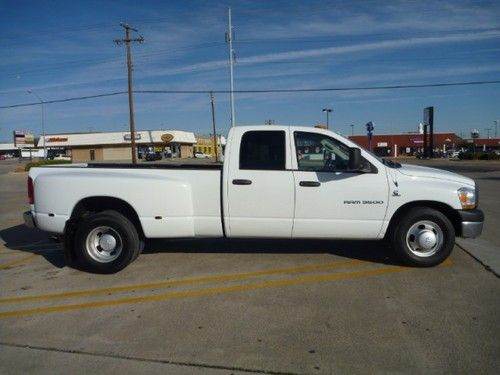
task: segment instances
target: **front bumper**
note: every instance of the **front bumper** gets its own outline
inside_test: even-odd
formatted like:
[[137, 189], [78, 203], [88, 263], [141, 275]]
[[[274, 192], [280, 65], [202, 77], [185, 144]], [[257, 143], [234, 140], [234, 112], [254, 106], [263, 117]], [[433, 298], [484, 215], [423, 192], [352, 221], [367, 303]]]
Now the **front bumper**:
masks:
[[36, 224], [33, 216], [31, 211], [27, 211], [23, 213], [23, 219], [26, 226], [30, 228], [36, 228]]
[[461, 237], [466, 238], [474, 238], [479, 236], [482, 232], [484, 221], [484, 215], [482, 211], [478, 209], [471, 210], [457, 210], [461, 218], [461, 227], [462, 231], [461, 233]]

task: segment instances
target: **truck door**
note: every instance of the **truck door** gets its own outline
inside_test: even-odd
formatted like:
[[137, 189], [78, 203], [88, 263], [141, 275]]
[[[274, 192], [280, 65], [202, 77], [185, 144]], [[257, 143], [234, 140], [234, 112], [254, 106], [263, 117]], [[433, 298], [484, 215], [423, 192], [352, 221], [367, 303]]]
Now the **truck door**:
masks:
[[239, 150], [233, 149], [230, 154], [228, 177], [226, 181], [227, 197], [226, 201], [227, 215], [225, 219], [229, 220], [228, 235], [232, 237], [274, 237], [291, 238], [294, 210], [294, 187], [293, 172], [289, 169], [290, 157], [287, 127], [282, 130], [262, 131], [249, 130], [243, 133], [238, 133], [232, 141], [231, 145], [240, 145]]
[[348, 171], [349, 153], [349, 147], [338, 140], [321, 133], [295, 131], [293, 136], [296, 158], [293, 162], [294, 168], [294, 181], [296, 190], [294, 223], [292, 237], [297, 238], [313, 237], [318, 238], [377, 238], [382, 226], [388, 202], [388, 184], [385, 169], [379, 171], [365, 159], [362, 171]]

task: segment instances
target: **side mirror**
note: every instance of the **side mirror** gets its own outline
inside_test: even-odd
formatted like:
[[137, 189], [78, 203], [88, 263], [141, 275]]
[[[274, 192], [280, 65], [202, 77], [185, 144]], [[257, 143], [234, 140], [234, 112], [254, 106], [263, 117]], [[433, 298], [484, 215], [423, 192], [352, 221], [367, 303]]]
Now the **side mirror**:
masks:
[[359, 148], [350, 148], [349, 151], [349, 170], [360, 170], [362, 162], [361, 151]]

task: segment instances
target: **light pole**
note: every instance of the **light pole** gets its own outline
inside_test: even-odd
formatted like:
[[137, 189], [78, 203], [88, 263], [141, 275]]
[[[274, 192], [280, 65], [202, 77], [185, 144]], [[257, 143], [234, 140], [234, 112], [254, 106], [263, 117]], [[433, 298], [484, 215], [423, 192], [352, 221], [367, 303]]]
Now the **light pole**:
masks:
[[43, 142], [43, 146], [44, 154], [43, 159], [46, 159], [47, 155], [46, 150], [46, 140], [45, 136], [44, 119], [45, 115], [44, 112], [44, 102], [37, 93], [32, 90], [28, 90], [28, 93], [32, 94], [38, 99], [41, 104], [42, 111], [41, 113], [42, 115], [41, 120], [42, 132]]
[[354, 124], [352, 124], [350, 125], [351, 129], [351, 136], [355, 135], [354, 134]]
[[323, 108], [322, 111], [325, 112], [326, 112], [327, 128], [328, 130], [329, 128], [329, 112], [330, 114], [333, 110], [330, 108]]
[[491, 128], [485, 128], [485, 129], [487, 132], [487, 139], [490, 139], [490, 132]]
[[500, 120], [496, 120], [494, 121], [495, 125], [495, 138], [499, 137], [498, 136], [498, 125], [500, 121]]

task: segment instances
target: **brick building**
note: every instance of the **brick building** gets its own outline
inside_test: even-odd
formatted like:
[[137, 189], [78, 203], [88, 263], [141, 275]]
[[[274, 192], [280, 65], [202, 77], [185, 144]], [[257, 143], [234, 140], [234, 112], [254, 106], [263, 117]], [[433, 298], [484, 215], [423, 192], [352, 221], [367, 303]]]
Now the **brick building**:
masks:
[[[402, 134], [374, 134], [371, 143], [371, 147], [374, 153], [380, 156], [413, 156], [417, 153], [423, 151], [423, 134], [417, 133], [404, 133]], [[433, 138], [435, 151], [444, 151], [459, 148], [465, 141], [454, 133], [447, 132], [435, 133]], [[356, 135], [348, 137], [354, 142], [367, 149], [369, 148], [368, 139], [367, 135]]]
[[477, 138], [471, 139], [473, 138], [463, 140], [462, 147], [469, 149], [473, 146], [476, 151], [485, 151], [500, 150], [500, 138], [491, 137], [493, 138]]

